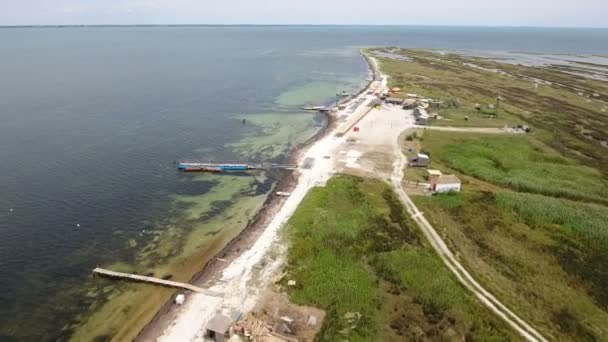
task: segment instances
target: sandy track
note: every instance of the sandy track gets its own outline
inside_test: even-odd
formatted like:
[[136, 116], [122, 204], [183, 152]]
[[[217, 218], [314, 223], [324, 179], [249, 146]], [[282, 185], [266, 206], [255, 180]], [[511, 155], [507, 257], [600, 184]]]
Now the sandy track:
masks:
[[459, 282], [474, 294], [484, 305], [501, 318], [514, 329], [529, 341], [547, 341], [543, 336], [530, 325], [510, 310], [477, 282], [460, 263], [455, 257], [443, 240], [405, 192], [402, 187], [403, 171], [407, 162], [398, 145], [395, 149], [396, 160], [391, 181], [394, 189], [405, 206], [414, 221], [418, 224], [426, 238], [447, 267], [457, 278]]
[[437, 126], [421, 126], [417, 125], [413, 127], [424, 129], [427, 130], [431, 130], [451, 132], [462, 132], [475, 133], [498, 134], [506, 134], [513, 133], [500, 128], [495, 128], [487, 127], [489, 128], [481, 127], [459, 127]]
[[[219, 313], [230, 317], [234, 317], [253, 309], [262, 291], [270, 285], [273, 276], [279, 272], [283, 264], [286, 247], [279, 236], [279, 232], [297, 208], [312, 187], [325, 185], [326, 181], [335, 173], [334, 162], [331, 158], [324, 158], [332, 151], [336, 151], [347, 139], [343, 137], [336, 137], [334, 133], [339, 128], [335, 129], [300, 153], [300, 161], [310, 158], [315, 160], [311, 167], [304, 169], [299, 169], [297, 184], [282, 206], [250, 248], [244, 252], [222, 271], [221, 278], [213, 283], [209, 290], [224, 293], [222, 298], [209, 297], [203, 294], [190, 294], [186, 303], [175, 318], [157, 339], [159, 341], [204, 341], [205, 328], [210, 319]], [[373, 97], [363, 93], [351, 101], [360, 103], [357, 110], [368, 106]]]
[[[348, 142], [349, 138], [358, 137], [362, 148], [378, 148], [379, 144], [390, 153], [392, 144], [396, 158], [391, 178], [395, 190], [413, 218], [420, 226], [424, 234], [446, 265], [463, 285], [477, 296], [481, 302], [503, 319], [529, 341], [547, 341], [537, 331], [499, 302], [496, 298], [477, 283], [456, 259], [447, 246], [400, 186], [406, 161], [396, 142], [399, 134], [405, 129], [414, 127], [412, 120], [390, 108], [386, 111], [373, 111], [358, 124], [361, 128], [361, 135], [347, 134], [347, 137], [337, 138], [332, 132], [302, 152], [300, 159], [315, 158], [312, 168], [301, 170], [297, 180], [297, 185], [287, 200], [251, 247], [225, 268], [220, 279], [213, 283], [209, 290], [225, 293], [223, 298], [210, 297], [203, 294], [192, 294], [176, 318], [163, 332], [157, 341], [204, 341], [205, 328], [209, 320], [218, 313], [230, 316], [252, 310], [262, 292], [270, 283], [273, 275], [278, 273], [284, 262], [285, 244], [280, 241], [279, 232], [312, 187], [324, 185], [329, 178], [341, 168], [336, 168], [335, 161], [344, 153], [343, 157], [347, 165], [357, 166], [356, 160], [349, 163], [349, 155], [359, 155]], [[365, 98], [360, 104], [359, 108], [367, 105], [372, 98], [363, 94], [355, 101]], [[267, 256], [273, 253], [279, 256], [272, 259]], [[255, 268], [265, 261], [265, 267]]]

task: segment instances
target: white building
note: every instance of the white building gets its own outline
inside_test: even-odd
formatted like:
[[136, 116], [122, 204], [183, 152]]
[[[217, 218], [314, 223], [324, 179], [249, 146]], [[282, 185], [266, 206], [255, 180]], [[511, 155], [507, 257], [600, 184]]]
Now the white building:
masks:
[[461, 181], [454, 175], [443, 175], [440, 171], [436, 170], [428, 170], [429, 177], [431, 188], [431, 190], [437, 193], [460, 192], [461, 190]]
[[433, 191], [438, 193], [457, 192], [461, 192], [461, 181], [454, 175], [441, 175], [436, 180], [435, 184], [432, 184]]

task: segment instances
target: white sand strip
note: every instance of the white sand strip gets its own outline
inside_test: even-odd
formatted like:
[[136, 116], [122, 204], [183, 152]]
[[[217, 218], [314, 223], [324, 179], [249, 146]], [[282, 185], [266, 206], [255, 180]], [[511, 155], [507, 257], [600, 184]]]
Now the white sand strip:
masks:
[[[335, 130], [308, 148], [306, 152], [302, 154], [302, 159], [311, 158], [315, 159], [313, 167], [307, 170], [301, 170], [294, 190], [276, 215], [250, 249], [246, 251], [225, 269], [220, 280], [210, 288], [210, 290], [224, 293], [224, 298], [216, 298], [198, 294], [191, 294], [177, 317], [164, 332], [158, 341], [203, 341], [206, 326], [209, 320], [218, 312], [231, 317], [236, 313], [245, 313], [253, 308], [259, 297], [259, 293], [267, 286], [271, 279], [270, 275], [280, 267], [280, 262], [271, 263], [261, 270], [260, 281], [256, 282], [251, 281], [255, 266], [263, 260], [271, 249], [284, 248], [278, 244], [278, 237], [279, 231], [295, 211], [310, 189], [315, 186], [324, 185], [334, 172], [333, 160], [322, 158], [344, 142], [344, 138], [335, 137]], [[366, 107], [374, 97], [368, 95], [364, 93], [351, 101], [355, 102], [364, 99], [358, 108]]]

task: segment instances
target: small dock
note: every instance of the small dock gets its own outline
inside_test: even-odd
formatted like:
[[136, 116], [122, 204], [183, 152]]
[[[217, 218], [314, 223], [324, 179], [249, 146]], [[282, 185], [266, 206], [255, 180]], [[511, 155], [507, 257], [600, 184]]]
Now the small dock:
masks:
[[216, 297], [220, 297], [223, 295], [220, 293], [201, 288], [190, 284], [178, 282], [140, 275], [117, 272], [97, 267], [93, 271], [93, 273], [103, 276], [114, 278], [121, 278], [134, 281], [143, 282], [164, 286], [189, 290], [194, 292]]

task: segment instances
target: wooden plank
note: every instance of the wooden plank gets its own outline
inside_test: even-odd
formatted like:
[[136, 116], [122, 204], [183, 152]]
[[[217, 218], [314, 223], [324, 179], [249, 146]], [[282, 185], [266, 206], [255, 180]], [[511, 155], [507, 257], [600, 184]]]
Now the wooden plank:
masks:
[[219, 297], [223, 295], [220, 293], [201, 288], [191, 284], [173, 281], [151, 277], [140, 275], [117, 272], [97, 267], [93, 271], [93, 273], [109, 277], [129, 279], [135, 281], [145, 282], [155, 284], [172, 287], [184, 289], [203, 294], [211, 296]]

